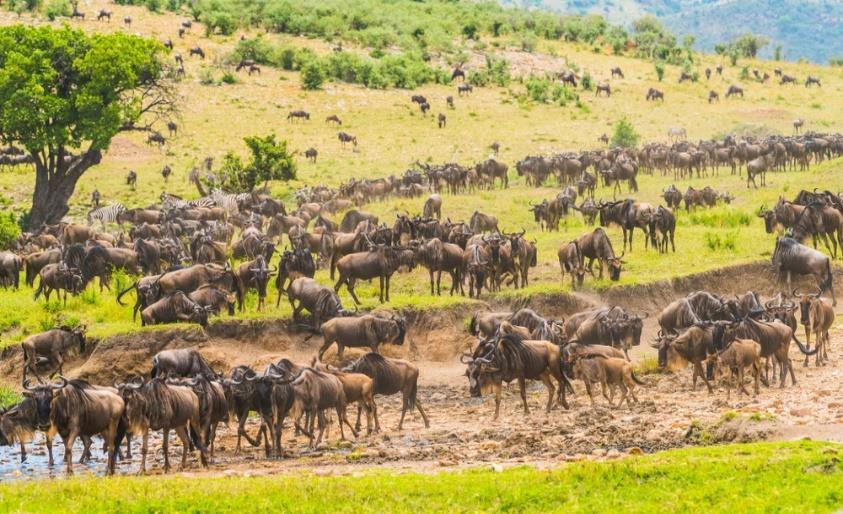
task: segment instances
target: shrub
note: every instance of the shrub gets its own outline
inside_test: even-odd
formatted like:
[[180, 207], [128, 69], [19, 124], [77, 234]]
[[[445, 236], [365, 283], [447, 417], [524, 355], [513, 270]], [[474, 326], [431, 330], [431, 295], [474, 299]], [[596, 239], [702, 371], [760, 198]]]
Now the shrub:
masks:
[[612, 145], [625, 148], [632, 148], [636, 147], [640, 138], [630, 121], [625, 118], [622, 118], [616, 122], [612, 139]]
[[660, 62], [656, 62], [654, 65], [658, 80], [660, 82], [662, 81], [664, 77], [665, 71], [664, 63]]
[[205, 85], [212, 85], [216, 84], [216, 79], [215, 81], [213, 70], [210, 68], [205, 67], [200, 70], [199, 74], [200, 84]]
[[48, 0], [43, 10], [43, 14], [50, 20], [53, 21], [58, 18], [70, 16], [72, 9], [70, 3], [66, 0]]
[[532, 100], [539, 103], [547, 103], [550, 98], [551, 87], [551, 83], [548, 79], [531, 76], [526, 82], [525, 84], [527, 92], [527, 96]]
[[[281, 61], [276, 56], [276, 51], [268, 41], [259, 35], [258, 37], [240, 40], [235, 47], [230, 59], [231, 63], [238, 63], [242, 60], [253, 60], [260, 64], [279, 64], [283, 67], [282, 63], [275, 61]], [[294, 49], [290, 49], [294, 53]]]
[[591, 91], [593, 88], [593, 81], [590, 73], [587, 71], [582, 74], [581, 82], [583, 90]]
[[302, 88], [309, 90], [315, 90], [320, 88], [324, 82], [325, 78], [325, 74], [324, 71], [317, 61], [311, 61], [302, 66], [301, 77]]
[[237, 83], [237, 79], [235, 75], [231, 72], [227, 71], [223, 73], [221, 80], [223, 83], [231, 85]]
[[12, 212], [6, 211], [6, 213], [0, 215], [0, 248], [9, 248], [12, 243], [19, 238], [21, 231], [20, 227], [16, 218]]

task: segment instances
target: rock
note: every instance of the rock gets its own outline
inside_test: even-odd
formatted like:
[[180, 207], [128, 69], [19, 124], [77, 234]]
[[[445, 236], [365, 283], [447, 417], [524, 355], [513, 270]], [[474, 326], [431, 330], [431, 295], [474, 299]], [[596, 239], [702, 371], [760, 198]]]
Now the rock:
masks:
[[449, 460], [441, 460], [437, 462], [440, 467], [444, 467], [455, 466], [456, 462]]
[[317, 476], [322, 477], [329, 476], [333, 475], [333, 471], [329, 469], [318, 469], [313, 473]]
[[504, 469], [503, 465], [498, 463], [495, 463], [491, 465], [491, 470], [497, 473], [501, 473]]
[[614, 448], [612, 448], [606, 453], [606, 457], [610, 459], [613, 459], [618, 458], [622, 455], [620, 451]]
[[601, 448], [597, 448], [593, 450], [592, 449], [591, 455], [597, 457], [602, 457], [607, 455], [607, 450]]
[[632, 447], [628, 449], [627, 450], [628, 454], [633, 455], [641, 455], [645, 452], [639, 447]]
[[800, 408], [796, 409], [791, 409], [790, 411], [790, 415], [798, 417], [804, 417], [809, 416], [812, 412], [813, 411], [809, 408]]

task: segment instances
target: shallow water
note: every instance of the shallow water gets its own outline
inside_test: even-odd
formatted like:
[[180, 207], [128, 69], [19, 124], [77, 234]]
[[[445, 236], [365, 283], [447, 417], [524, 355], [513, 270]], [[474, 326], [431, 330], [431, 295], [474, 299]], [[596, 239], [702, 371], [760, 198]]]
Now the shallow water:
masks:
[[[27, 446], [27, 460], [21, 464], [20, 445], [8, 446], [0, 446], [0, 482], [38, 478], [53, 478], [65, 476], [64, 447], [59, 437], [53, 441], [54, 465], [50, 468], [44, 435], [39, 432]], [[91, 449], [91, 460], [85, 464], [79, 464], [84, 446], [81, 439], [77, 439], [73, 447], [73, 471], [76, 476], [101, 476], [106, 473], [107, 455], [102, 450], [103, 439], [95, 436]], [[116, 472], [120, 474], [133, 474], [138, 471], [140, 460], [140, 440], [132, 440], [132, 460], [118, 460]], [[156, 439], [155, 444], [151, 444], [147, 460], [148, 469], [152, 467], [158, 445]], [[171, 441], [171, 456], [180, 455], [181, 447], [174, 453]], [[154, 438], [150, 437], [152, 443]]]

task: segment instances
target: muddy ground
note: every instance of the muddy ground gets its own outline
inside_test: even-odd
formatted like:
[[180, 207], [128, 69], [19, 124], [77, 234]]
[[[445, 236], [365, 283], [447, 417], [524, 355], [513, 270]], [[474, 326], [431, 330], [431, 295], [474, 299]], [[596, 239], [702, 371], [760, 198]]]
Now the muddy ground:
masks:
[[[388, 467], [395, 470], [429, 471], [482, 464], [549, 466], [563, 461], [610, 458], [689, 445], [777, 438], [784, 439], [813, 438], [843, 441], [843, 323], [839, 317], [832, 331], [829, 365], [803, 367], [798, 348], [791, 347], [798, 384], [762, 389], [757, 397], [738, 396], [734, 390], [729, 400], [722, 386], [709, 395], [701, 383], [692, 391], [690, 368], [672, 374], [644, 373], [652, 367], [656, 352], [646, 344], [658, 328], [653, 316], [646, 320], [642, 346], [631, 352], [646, 386], [637, 388], [639, 403], [630, 408], [611, 409], [601, 397], [592, 408], [581, 382], [574, 383], [576, 395], [569, 398], [570, 410], [543, 411], [547, 395], [541, 383], [531, 384], [528, 395], [530, 415], [523, 415], [515, 383], [506, 388], [499, 421], [493, 421], [494, 398], [470, 398], [459, 354], [473, 342], [465, 330], [465, 319], [481, 305], [440, 312], [410, 312], [409, 342], [402, 347], [384, 346], [383, 354], [411, 359], [421, 368], [419, 399], [430, 417], [431, 427], [426, 429], [417, 411], [407, 415], [403, 431], [396, 431], [401, 406], [400, 397], [376, 398], [383, 432], [367, 435], [340, 441], [336, 422], [331, 425], [329, 438], [317, 450], [310, 450], [304, 437], [295, 438], [290, 428], [283, 430], [284, 460], [265, 460], [262, 448], [254, 448], [244, 441], [242, 454], [234, 455], [236, 425], [219, 428], [216, 459], [207, 472], [200, 469], [196, 456], [189, 457], [187, 473], [254, 475], [309, 470], [318, 474], [353, 473], [368, 467]], [[148, 372], [151, 355], [164, 348], [193, 346], [199, 349], [220, 370], [239, 364], [251, 364], [260, 369], [267, 363], [284, 356], [301, 363], [309, 362], [322, 342], [318, 337], [304, 343], [304, 335], [290, 332], [284, 321], [255, 324], [230, 323], [214, 325], [208, 332], [177, 330], [123, 336], [101, 341], [90, 355], [70, 363], [70, 374], [104, 384], [136, 372]], [[514, 304], [488, 306], [493, 309], [528, 305], [549, 317], [560, 318], [594, 304], [610, 303], [649, 313], [689, 291], [704, 288], [727, 295], [754, 289], [767, 296], [774, 292], [761, 265], [746, 265], [653, 285], [614, 289], [603, 295], [586, 294], [534, 298]], [[18, 449], [0, 448], [0, 477], [19, 478], [61, 474], [63, 467], [47, 468], [42, 444], [34, 446], [28, 464], [20, 466]], [[11, 348], [1, 357], [0, 376], [17, 381], [19, 354]], [[152, 442], [151, 473], [163, 472], [159, 435]], [[101, 473], [105, 459], [95, 450], [95, 462], [89, 467], [76, 466], [77, 473]], [[137, 450], [131, 463], [121, 463], [120, 472], [131, 473], [137, 470]], [[258, 420], [251, 418], [246, 428], [252, 435], [258, 431]], [[170, 450], [175, 464], [182, 447], [176, 442]], [[345, 359], [353, 359], [358, 353], [350, 350]]]

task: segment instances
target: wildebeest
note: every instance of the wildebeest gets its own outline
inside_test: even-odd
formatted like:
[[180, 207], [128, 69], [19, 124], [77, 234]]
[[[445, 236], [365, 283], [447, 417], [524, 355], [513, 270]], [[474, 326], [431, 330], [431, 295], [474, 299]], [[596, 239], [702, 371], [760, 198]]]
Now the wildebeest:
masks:
[[133, 435], [141, 435], [142, 439], [140, 473], [146, 473], [146, 458], [150, 430], [163, 430], [163, 436], [164, 472], [170, 472], [169, 454], [169, 430], [174, 430], [181, 441], [183, 448], [179, 470], [183, 469], [187, 459], [189, 440], [200, 452], [200, 459], [203, 467], [208, 467], [207, 450], [200, 439], [202, 432], [199, 399], [192, 389], [186, 386], [170, 385], [160, 378], [154, 378], [144, 383], [132, 382], [118, 385], [118, 389], [126, 405], [126, 418], [127, 432]]
[[161, 134], [157, 132], [151, 132], [147, 137], [146, 143], [150, 145], [155, 144], [162, 146], [166, 143], [166, 138]]
[[438, 194], [431, 194], [425, 202], [423, 208], [423, 218], [432, 218], [441, 219], [442, 197]]
[[318, 151], [315, 148], [311, 147], [306, 150], [304, 154], [307, 159], [312, 162], [315, 163], [318, 155]]
[[518, 381], [524, 412], [529, 413], [526, 397], [526, 380], [541, 380], [548, 390], [548, 401], [545, 411], [549, 412], [554, 402], [555, 389], [551, 379], [555, 379], [558, 385], [558, 401], [567, 410], [566, 390], [570, 385], [562, 370], [560, 348], [549, 341], [538, 341], [524, 340], [511, 333], [502, 336], [489, 353], [482, 355], [463, 355], [460, 360], [467, 365], [466, 374], [469, 380], [470, 396], [477, 397], [490, 390], [495, 392], [495, 421], [499, 416], [502, 382]]
[[387, 318], [375, 315], [368, 314], [358, 317], [334, 318], [322, 324], [320, 329], [324, 342], [318, 353], [317, 359], [321, 361], [325, 351], [335, 343], [337, 344], [337, 359], [342, 361], [345, 347], [369, 347], [373, 353], [378, 353], [378, 346], [384, 342], [403, 346], [406, 333], [406, 320], [402, 317], [391, 315]]
[[[816, 357], [816, 366], [828, 361], [827, 348], [829, 341], [829, 331], [835, 319], [835, 315], [833, 307], [820, 297], [820, 292], [814, 293], [799, 293], [796, 289], [792, 294], [798, 301], [800, 312], [800, 323], [805, 327], [806, 347], [810, 348], [811, 333], [815, 334], [817, 352]], [[804, 364], [808, 365], [808, 356], [806, 355]]]
[[186, 322], [198, 323], [201, 327], [206, 327], [208, 323], [208, 310], [190, 299], [183, 291], [177, 291], [162, 298], [146, 307], [141, 313], [142, 326], [165, 323]]
[[[652, 214], [649, 225], [649, 230], [652, 246], [658, 249], [659, 253], [666, 253], [668, 241], [669, 241], [673, 252], [676, 252], [674, 238], [676, 222], [674, 214], [669, 210], [659, 205]], [[661, 235], [660, 239], [658, 234]]]
[[111, 11], [104, 9], [100, 9], [98, 14], [97, 17], [97, 21], [101, 21], [103, 19], [107, 19], [110, 23], [112, 13]]
[[510, 319], [513, 313], [508, 311], [502, 312], [487, 312], [483, 313], [479, 312], [475, 313], [470, 320], [469, 329], [469, 334], [485, 339], [490, 338], [496, 334], [501, 323], [506, 320]]
[[205, 54], [204, 50], [200, 47], [199, 46], [195, 46], [189, 50], [189, 56], [193, 56], [196, 55], [203, 59], [205, 58]]
[[66, 306], [67, 295], [68, 291], [74, 295], [80, 293], [84, 288], [84, 282], [82, 274], [78, 269], [68, 268], [65, 264], [61, 263], [49, 264], [45, 265], [39, 272], [40, 279], [38, 287], [33, 295], [36, 301], [43, 291], [46, 301], [49, 301], [50, 293], [55, 290]]
[[459, 97], [463, 95], [463, 93], [468, 94], [473, 92], [473, 87], [471, 84], [467, 84], [463, 83], [464, 84], [460, 84], [457, 88]]
[[571, 275], [571, 285], [572, 289], [582, 286], [583, 280], [585, 275], [584, 258], [578, 244], [577, 240], [573, 240], [567, 243], [563, 243], [560, 247], [557, 253], [563, 279], [566, 272]]
[[114, 389], [110, 388], [94, 386], [82, 380], [69, 380], [61, 377], [61, 385], [49, 385], [52, 399], [49, 406], [50, 434], [58, 433], [62, 438], [65, 448], [64, 457], [67, 474], [72, 474], [72, 446], [78, 436], [87, 439], [95, 435], [101, 435], [105, 441], [108, 457], [106, 475], [113, 475], [115, 471], [119, 427], [124, 409], [124, 402]]
[[[576, 357], [572, 366], [574, 377], [583, 380], [592, 405], [594, 405], [594, 401], [592, 388], [594, 384], [599, 383], [601, 387], [602, 393], [611, 406], [620, 407], [626, 399], [628, 407], [632, 408], [629, 396], [638, 404], [638, 400], [634, 392], [635, 384], [647, 385], [636, 377], [631, 363], [626, 360], [618, 358], [594, 355]], [[621, 395], [617, 405], [612, 404], [615, 388], [620, 388]], [[607, 385], [611, 392], [607, 395]]]
[[338, 125], [342, 125], [342, 121], [340, 119], [337, 115], [330, 115], [325, 118], [325, 123], [327, 123], [332, 122], [337, 124]]
[[209, 380], [213, 380], [217, 378], [217, 374], [213, 371], [208, 363], [199, 352], [191, 348], [184, 349], [164, 350], [157, 353], [152, 360], [152, 368], [150, 374], [150, 378], [163, 378], [178, 377], [188, 378], [200, 375], [205, 377]]
[[772, 257], [773, 269], [779, 274], [779, 279], [786, 278], [787, 290], [792, 290], [791, 279], [792, 274], [803, 275], [813, 275], [817, 282], [817, 286], [821, 292], [830, 291], [833, 299], [833, 306], [837, 306], [833, 288], [833, 275], [831, 269], [831, 258], [816, 250], [803, 245], [791, 237], [779, 237], [776, 241], [776, 245]]
[[742, 99], [744, 96], [744, 91], [742, 87], [735, 85], [730, 85], [725, 95], [726, 98], [730, 98], [731, 96], [735, 96], [739, 95]]
[[23, 268], [24, 261], [21, 257], [11, 252], [0, 252], [0, 285], [5, 288], [10, 286], [17, 290], [19, 288], [20, 276], [20, 272]]
[[611, 76], [613, 79], [616, 75], [617, 76], [622, 79], [625, 78], [623, 72], [621, 68], [616, 66], [611, 68]]
[[[374, 395], [390, 395], [402, 392], [402, 411], [397, 430], [402, 430], [405, 413], [417, 408], [423, 419], [426, 429], [430, 426], [428, 418], [422, 406], [417, 397], [419, 369], [415, 365], [405, 360], [386, 358], [376, 353], [367, 353], [343, 370], [363, 374], [373, 379]], [[377, 414], [376, 405], [374, 414], [376, 431], [380, 431], [380, 427]], [[360, 411], [358, 410], [357, 428], [360, 423]]]
[[445, 128], [447, 121], [446, 115], [442, 113], [440, 113], [439, 112], [437, 121], [438, 123], [438, 128]]
[[[339, 378], [331, 374], [321, 372], [311, 368], [304, 368], [295, 376], [284, 382], [290, 384], [295, 392], [295, 401], [290, 415], [295, 419], [301, 414], [310, 414], [310, 424], [307, 428], [310, 434], [310, 447], [318, 447], [324, 434], [326, 423], [324, 411], [328, 409], [336, 409], [342, 439], [345, 439], [343, 425], [348, 426], [356, 438], [357, 432], [348, 421], [346, 411], [347, 400], [343, 386]], [[313, 426], [318, 418], [319, 424], [319, 433], [317, 438], [313, 439]]]
[[474, 211], [470, 219], [469, 224], [470, 230], [476, 234], [479, 234], [485, 232], [491, 232], [498, 231], [498, 220], [495, 216], [483, 213], [479, 211]]
[[814, 76], [809, 75], [806, 79], [805, 84], [806, 87], [809, 87], [814, 84], [821, 88], [821, 83], [820, 79]]
[[352, 143], [355, 148], [358, 143], [357, 137], [345, 132], [338, 132], [338, 138], [341, 143], [341, 147], [345, 147], [346, 143]]
[[602, 84], [597, 84], [595, 87], [595, 96], [599, 96], [601, 92], [602, 93], [605, 93], [607, 97], [611, 97], [611, 85], [608, 83], [600, 83]]
[[67, 356], [78, 352], [79, 357], [85, 354], [86, 347], [85, 327], [61, 327], [36, 334], [29, 337], [21, 343], [23, 358], [22, 382], [27, 382], [27, 373], [32, 373], [40, 383], [41, 381], [38, 371], [40, 369], [51, 378], [57, 373], [62, 375], [64, 361]]
[[651, 100], [654, 101], [658, 99], [664, 101], [664, 93], [654, 88], [649, 88], [649, 89], [646, 95], [646, 100], [649, 101]]
[[618, 256], [615, 255], [611, 242], [606, 233], [602, 228], [598, 227], [591, 232], [578, 237], [577, 242], [583, 257], [589, 259], [587, 268], [593, 275], [593, 264], [595, 259], [599, 261], [600, 267], [598, 278], [603, 278], [604, 271], [604, 267], [608, 267], [609, 278], [614, 281], [619, 280], [623, 262], [622, 259], [625, 252]]
[[258, 294], [258, 300], [257, 311], [263, 310], [267, 291], [267, 287], [270, 277], [277, 272], [277, 268], [270, 268], [267, 264], [266, 260], [263, 255], [259, 255], [253, 260], [240, 264], [235, 273], [237, 288], [238, 309], [242, 312], [244, 308], [245, 295], [250, 288], [254, 287]]
[[[744, 385], [744, 370], [749, 367], [752, 371], [754, 382], [754, 395], [759, 394], [759, 381], [761, 374], [761, 345], [755, 341], [738, 339], [733, 341], [723, 350], [709, 356], [708, 362], [715, 364], [716, 368], [726, 368], [731, 376], [727, 384], [731, 384], [731, 378], [736, 376], [739, 392], [749, 394]], [[730, 396], [731, 387], [727, 387], [727, 401]]]
[[374, 227], [378, 225], [379, 219], [376, 215], [366, 212], [354, 209], [352, 209], [345, 214], [340, 224], [339, 229], [340, 232], [349, 233], [354, 232], [355, 229], [361, 222], [368, 221], [370, 225]]
[[324, 321], [340, 316], [350, 316], [354, 313], [344, 309], [338, 296], [332, 289], [321, 285], [312, 278], [301, 277], [294, 280], [287, 290], [288, 299], [293, 309], [293, 320], [298, 321], [302, 309], [307, 309], [312, 315], [312, 326], [314, 330], [318, 329]]
[[357, 252], [346, 255], [339, 259], [336, 264], [339, 276], [334, 288], [335, 292], [339, 292], [340, 286], [345, 285], [354, 302], [359, 306], [360, 302], [354, 290], [357, 280], [379, 279], [379, 302], [389, 301], [391, 277], [403, 263], [401, 257], [404, 250], [398, 247], [371, 244], [369, 250], [362, 252]]
[[715, 101], [719, 102], [719, 95], [716, 91], [712, 90], [709, 93], [708, 99], [708, 103], [712, 103]]
[[679, 208], [681, 202], [683, 197], [682, 193], [678, 189], [673, 183], [667, 189], [663, 190], [663, 198], [667, 204], [668, 208], [675, 209]]

